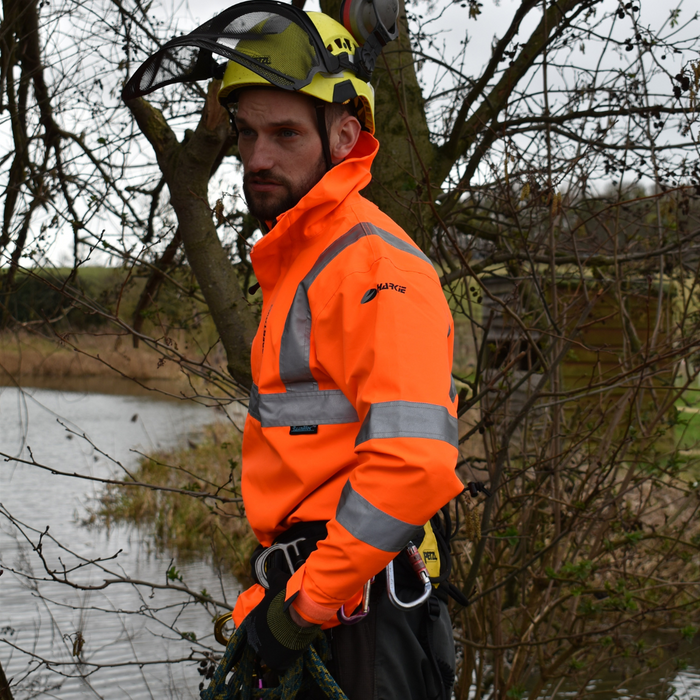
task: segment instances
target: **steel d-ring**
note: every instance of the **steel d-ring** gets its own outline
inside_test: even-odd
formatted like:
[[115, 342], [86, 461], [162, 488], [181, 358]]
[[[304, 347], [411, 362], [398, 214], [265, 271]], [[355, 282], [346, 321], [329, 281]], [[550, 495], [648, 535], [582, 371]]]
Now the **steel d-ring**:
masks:
[[296, 556], [300, 555], [298, 547], [298, 543], [305, 541], [306, 537], [302, 537], [287, 543], [276, 543], [269, 547], [264, 549], [260, 555], [255, 559], [255, 574], [258, 581], [264, 588], [269, 589], [269, 582], [266, 573], [266, 561], [271, 554], [276, 551], [282, 551], [286, 560], [290, 575], [295, 574], [295, 569], [288, 550], [293, 549]]

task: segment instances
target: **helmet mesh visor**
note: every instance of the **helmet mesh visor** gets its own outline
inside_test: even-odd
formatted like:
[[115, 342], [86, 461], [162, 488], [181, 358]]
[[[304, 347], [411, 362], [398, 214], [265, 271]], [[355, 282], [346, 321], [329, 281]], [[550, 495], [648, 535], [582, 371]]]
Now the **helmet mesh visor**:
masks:
[[195, 72], [195, 68], [200, 52], [196, 47], [182, 46], [158, 54], [144, 64], [144, 69], [139, 81], [139, 87], [144, 91], [150, 91], [151, 86], [157, 86], [179, 80], [180, 76], [192, 76]]
[[218, 39], [217, 43], [234, 51], [236, 55], [230, 57], [277, 86], [292, 88], [310, 79], [320, 63], [313, 45], [306, 31], [290, 19], [268, 12], [254, 12], [238, 18], [229, 24]]
[[237, 62], [278, 87], [293, 89], [304, 87], [323, 66], [315, 46], [306, 28], [292, 16], [288, 16], [272, 11], [249, 11], [242, 13], [235, 5], [188, 34], [170, 41], [139, 68], [126, 86], [124, 93], [127, 98], [143, 95], [169, 83], [205, 79], [211, 76], [212, 54]]

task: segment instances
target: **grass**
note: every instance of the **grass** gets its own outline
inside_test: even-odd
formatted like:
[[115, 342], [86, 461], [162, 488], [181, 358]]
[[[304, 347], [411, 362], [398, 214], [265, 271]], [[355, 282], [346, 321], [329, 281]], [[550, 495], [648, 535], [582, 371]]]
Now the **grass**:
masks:
[[[107, 327], [111, 318], [118, 318], [132, 326], [136, 319], [134, 315], [146, 282], [151, 273], [150, 269], [137, 267], [81, 267], [73, 277], [67, 267], [48, 270], [38, 269], [19, 273], [11, 292], [0, 299], [12, 319], [20, 323], [34, 326], [49, 325], [61, 332], [93, 330]], [[158, 290], [156, 297], [140, 315], [143, 322], [143, 332], [158, 338], [169, 334], [174, 329], [184, 330], [204, 347], [210, 346], [218, 337], [192, 272], [185, 266], [173, 272]]]
[[674, 427], [674, 438], [679, 453], [678, 458], [683, 470], [688, 477], [696, 480], [700, 479], [700, 429], [700, 392], [696, 387], [692, 387], [676, 401], [675, 407], [677, 411], [676, 420]]
[[674, 404], [678, 412], [675, 430], [676, 443], [681, 450], [700, 450], [700, 389], [695, 386], [690, 386], [679, 398]]
[[[105, 490], [96, 508], [92, 511], [88, 524], [99, 524], [109, 528], [113, 523], [133, 523], [152, 536], [160, 549], [173, 552], [179, 560], [205, 558], [230, 571], [243, 583], [250, 581], [248, 561], [257, 542], [246, 520], [242, 503], [223, 503], [215, 500], [138, 487], [110, 486]], [[135, 481], [189, 491], [214, 493], [225, 498], [240, 498], [240, 435], [234, 426], [224, 423], [217, 423], [206, 427], [200, 443], [153, 454], [142, 460], [133, 475]]]
[[679, 420], [675, 427], [676, 440], [680, 450], [696, 450], [700, 451], [700, 412], [683, 410], [679, 408]]

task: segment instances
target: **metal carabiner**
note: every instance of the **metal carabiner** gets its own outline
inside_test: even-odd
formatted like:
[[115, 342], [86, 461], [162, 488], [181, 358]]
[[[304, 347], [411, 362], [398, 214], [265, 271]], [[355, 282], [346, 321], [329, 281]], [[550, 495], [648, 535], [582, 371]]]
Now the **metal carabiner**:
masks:
[[226, 637], [223, 630], [226, 624], [232, 620], [233, 612], [228, 612], [218, 618], [215, 623], [214, 630], [215, 640], [224, 646], [227, 646], [230, 639], [230, 637]]
[[393, 560], [386, 566], [387, 591], [390, 602], [397, 608], [406, 610], [415, 608], [423, 604], [430, 596], [432, 592], [432, 586], [428, 572], [417, 547], [410, 541], [406, 548], [413, 570], [424, 585], [424, 592], [416, 599], [407, 603], [402, 602], [396, 594], [395, 587], [394, 571]]
[[295, 573], [294, 565], [288, 551], [290, 548], [294, 550], [295, 555], [299, 557], [300, 553], [297, 547], [298, 543], [305, 541], [306, 537], [302, 537], [287, 543], [277, 543], [263, 550], [257, 558], [255, 562], [255, 573], [258, 581], [264, 588], [269, 589], [269, 583], [266, 575], [265, 566], [268, 557], [275, 551], [283, 551], [291, 576]]
[[354, 614], [349, 616], [345, 614], [344, 605], [340, 607], [337, 614], [338, 618], [343, 625], [352, 625], [356, 624], [366, 617], [369, 612], [370, 590], [375, 577], [364, 583], [363, 594], [360, 612]]

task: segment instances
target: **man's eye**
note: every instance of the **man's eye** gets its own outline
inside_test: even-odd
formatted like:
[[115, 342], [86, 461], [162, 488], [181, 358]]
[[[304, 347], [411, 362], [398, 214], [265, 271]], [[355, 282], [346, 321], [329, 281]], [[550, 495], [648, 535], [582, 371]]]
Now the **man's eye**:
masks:
[[281, 130], [280, 135], [285, 138], [289, 138], [293, 137], [297, 135], [297, 132], [291, 129], [285, 129]]
[[239, 137], [249, 138], [253, 136], [254, 136], [254, 132], [252, 129], [248, 128], [239, 128], [238, 131]]

